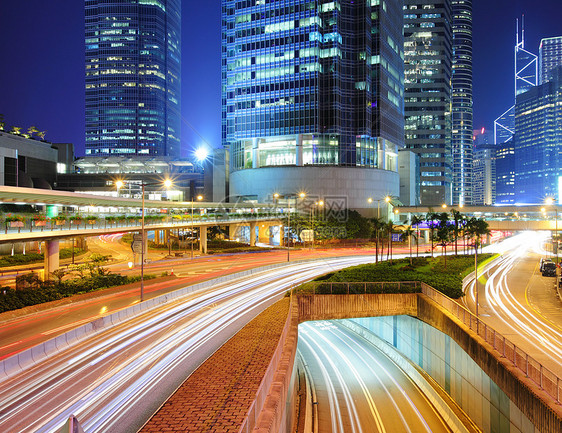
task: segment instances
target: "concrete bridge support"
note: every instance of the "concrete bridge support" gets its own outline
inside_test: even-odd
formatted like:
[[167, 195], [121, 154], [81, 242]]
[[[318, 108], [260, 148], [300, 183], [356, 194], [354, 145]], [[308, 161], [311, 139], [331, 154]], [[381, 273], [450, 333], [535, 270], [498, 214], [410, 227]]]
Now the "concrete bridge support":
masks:
[[200, 237], [199, 241], [200, 247], [200, 252], [203, 254], [207, 254], [207, 227], [205, 226], [201, 226], [200, 229]]
[[269, 225], [265, 223], [263, 223], [259, 225], [258, 238], [258, 242], [263, 243], [272, 244], [272, 237], [271, 232], [272, 226]]
[[250, 225], [250, 245], [251, 247], [256, 246], [256, 224], [255, 222], [251, 222]]
[[52, 272], [59, 268], [59, 240], [51, 240], [49, 241], [45, 241], [44, 256], [44, 270], [45, 280], [51, 279]]

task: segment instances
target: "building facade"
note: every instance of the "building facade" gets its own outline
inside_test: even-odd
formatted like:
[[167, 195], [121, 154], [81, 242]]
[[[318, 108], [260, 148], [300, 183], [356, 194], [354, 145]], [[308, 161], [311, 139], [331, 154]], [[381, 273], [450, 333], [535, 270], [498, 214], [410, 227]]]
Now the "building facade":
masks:
[[453, 55], [452, 88], [452, 144], [453, 166], [453, 204], [457, 205], [472, 204], [473, 166], [472, 139], [473, 125], [472, 56], [472, 0], [452, 0]]
[[68, 143], [51, 143], [46, 141], [29, 138], [16, 134], [0, 130], [0, 185], [47, 189], [53, 189], [58, 175], [71, 171], [74, 158], [73, 145]]
[[515, 108], [515, 132], [514, 143], [515, 157], [515, 194], [517, 203], [541, 204], [548, 197], [554, 198], [560, 204], [562, 180], [562, 70], [559, 75], [551, 80], [518, 96]]
[[424, 0], [404, 0], [405, 70], [405, 147], [420, 155], [421, 191], [421, 205], [439, 205], [445, 203], [452, 204], [453, 165], [451, 143], [451, 90], [453, 45], [451, 1], [431, 2]]
[[180, 156], [181, 107], [180, 96], [181, 56], [181, 0], [112, 0], [85, 0], [85, 49], [86, 55], [85, 78], [85, 147], [87, 156], [128, 156], [135, 155], [158, 156]]
[[493, 144], [475, 144], [473, 154], [473, 192], [472, 190], [473, 205], [493, 205], [496, 201], [496, 146]]
[[381, 2], [286, 0], [235, 1], [222, 0], [223, 26], [222, 69], [223, 95], [223, 143], [231, 152], [230, 196], [269, 200], [275, 192], [288, 197], [302, 190], [312, 197], [338, 196], [349, 208], [366, 208], [368, 196], [399, 195], [397, 156], [404, 140], [402, 3], [398, 2]]
[[546, 38], [541, 40], [539, 48], [539, 78], [540, 84], [544, 84], [550, 80], [552, 76], [553, 70], [561, 66], [562, 66], [562, 36]]
[[513, 140], [510, 140], [506, 142], [496, 145], [496, 193], [495, 204], [515, 204], [515, 154]]

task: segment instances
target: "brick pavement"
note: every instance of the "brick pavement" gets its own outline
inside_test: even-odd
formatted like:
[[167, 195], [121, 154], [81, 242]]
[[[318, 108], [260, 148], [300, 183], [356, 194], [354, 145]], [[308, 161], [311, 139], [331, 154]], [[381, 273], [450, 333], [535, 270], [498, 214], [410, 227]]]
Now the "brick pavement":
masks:
[[281, 336], [289, 310], [289, 298], [284, 298], [257, 316], [225, 344], [191, 375], [140, 431], [144, 433], [169, 432], [238, 432], [241, 425], [255, 397], [256, 393]]

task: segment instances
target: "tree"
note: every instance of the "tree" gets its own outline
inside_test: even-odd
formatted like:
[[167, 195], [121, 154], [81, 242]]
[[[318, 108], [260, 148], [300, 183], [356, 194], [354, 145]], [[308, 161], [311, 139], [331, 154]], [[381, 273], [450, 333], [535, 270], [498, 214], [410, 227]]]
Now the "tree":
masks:
[[0, 131], [3, 131], [4, 130], [6, 125], [4, 119], [4, 115], [2, 114], [0, 114]]
[[405, 228], [402, 232], [403, 236], [407, 239], [409, 240], [409, 257], [410, 265], [412, 265], [412, 251], [411, 238], [414, 237], [416, 238], [416, 242], [417, 242], [417, 238], [415, 234], [415, 231], [413, 230], [411, 225]]
[[463, 214], [455, 209], [451, 209], [451, 214], [454, 222], [453, 231], [455, 246], [455, 255], [458, 255], [458, 238], [459, 234], [462, 230], [466, 222], [466, 219]]
[[385, 227], [388, 234], [388, 242], [387, 259], [389, 259], [390, 263], [391, 265], [392, 263], [392, 234], [395, 233], [400, 226], [395, 225], [393, 221], [389, 220]]
[[424, 222], [426, 220], [422, 217], [421, 217], [414, 215], [411, 219], [411, 226], [415, 226], [417, 230], [416, 243], [416, 256], [419, 257], [419, 244], [420, 230], [419, 228], [420, 224]]
[[34, 126], [30, 126], [27, 131], [27, 135], [30, 137], [32, 137], [34, 134], [39, 132], [39, 130]]
[[443, 254], [445, 262], [445, 269], [447, 265], [446, 248], [447, 244], [451, 242], [451, 236], [452, 228], [449, 224], [449, 215], [445, 212], [440, 213], [436, 214], [437, 218], [436, 230], [435, 237], [437, 241], [437, 244], [441, 246], [443, 250]]
[[22, 128], [20, 127], [12, 126], [11, 133], [13, 134], [20, 135], [21, 131]]
[[384, 221], [380, 218], [371, 218], [371, 223], [373, 227], [373, 234], [375, 238], [376, 248], [376, 263], [380, 262], [379, 261], [379, 238], [380, 234], [383, 229], [384, 225]]
[[431, 256], [433, 259], [434, 241], [434, 236], [435, 230], [437, 223], [435, 222], [436, 218], [437, 220], [438, 214], [434, 212], [430, 207], [429, 210], [425, 217], [425, 221], [427, 222], [429, 230], [430, 230], [431, 252]]
[[[473, 238], [474, 242], [475, 251], [474, 256], [475, 257], [474, 264], [475, 286], [475, 311], [477, 318], [479, 315], [478, 311], [479, 305], [478, 296], [479, 292], [478, 287], [478, 281], [477, 264], [478, 260], [477, 256], [478, 252], [478, 245], [479, 245], [481, 236], [485, 235], [490, 233], [489, 227], [487, 222], [480, 218], [471, 217], [467, 220], [466, 224], [465, 233], [469, 238]], [[478, 333], [478, 326], [477, 331]]]

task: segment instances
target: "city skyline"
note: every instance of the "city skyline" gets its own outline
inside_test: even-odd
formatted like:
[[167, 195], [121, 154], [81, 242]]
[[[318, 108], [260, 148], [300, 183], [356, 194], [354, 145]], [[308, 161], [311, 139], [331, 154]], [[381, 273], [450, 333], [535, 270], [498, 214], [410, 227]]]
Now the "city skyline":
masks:
[[[59, 6], [32, 0], [23, 4], [15, 2], [4, 6], [0, 24], [0, 49], [7, 60], [6, 66], [0, 73], [0, 111], [8, 125], [26, 128], [33, 125], [47, 132], [46, 139], [55, 142], [73, 142], [77, 155], [84, 155], [84, 79], [83, 75], [84, 55], [83, 2], [67, 2]], [[557, 0], [547, 0], [541, 3], [541, 8], [533, 8], [528, 1], [503, 1], [495, 2], [493, 10], [478, 2], [474, 3], [474, 128], [492, 127], [493, 120], [510, 101], [513, 90], [512, 78], [515, 19], [525, 13], [526, 47], [537, 55], [540, 39], [562, 35], [557, 18], [562, 10], [562, 6]], [[184, 61], [182, 67], [182, 154], [188, 157], [187, 147], [195, 147], [205, 142], [216, 148], [220, 146], [220, 2], [196, 2], [184, 8], [182, 16], [182, 40]], [[63, 46], [65, 50], [51, 48]]]

